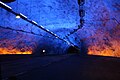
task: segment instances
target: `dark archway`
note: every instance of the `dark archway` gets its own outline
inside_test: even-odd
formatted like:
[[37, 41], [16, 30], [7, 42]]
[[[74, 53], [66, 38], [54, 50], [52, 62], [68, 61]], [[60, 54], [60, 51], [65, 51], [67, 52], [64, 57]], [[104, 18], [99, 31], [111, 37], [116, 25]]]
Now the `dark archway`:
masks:
[[72, 47], [74, 46], [70, 46], [67, 50], [67, 53], [74, 54], [72, 53], [79, 54], [80, 53], [79, 48], [78, 46]]

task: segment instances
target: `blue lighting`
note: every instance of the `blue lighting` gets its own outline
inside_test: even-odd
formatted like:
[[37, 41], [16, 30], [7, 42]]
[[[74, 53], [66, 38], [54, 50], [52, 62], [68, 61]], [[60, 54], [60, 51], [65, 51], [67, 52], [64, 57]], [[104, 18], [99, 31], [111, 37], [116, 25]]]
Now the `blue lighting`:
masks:
[[[76, 25], [80, 24], [78, 23], [77, 23], [79, 19], [78, 19], [79, 17], [77, 13], [78, 11], [78, 6], [75, 0], [73, 1], [74, 3], [71, 2], [67, 4], [56, 3], [52, 3], [53, 2], [48, 0], [46, 1], [43, 0], [39, 1], [33, 1], [34, 0], [28, 1], [22, 0], [18, 0], [12, 3], [8, 3], [7, 5], [11, 6], [13, 8], [12, 14], [6, 11], [1, 8], [2, 12], [0, 12], [2, 15], [0, 18], [3, 20], [2, 23], [0, 23], [1, 26], [7, 26], [11, 28], [11, 30], [20, 31], [24, 33], [24, 32], [31, 33], [26, 35], [28, 35], [32, 34], [33, 36], [35, 41], [32, 41], [31, 37], [28, 36], [25, 38], [26, 39], [28, 39], [37, 45], [41, 47], [42, 47], [42, 45], [46, 44], [47, 49], [50, 49], [50, 47], [47, 47], [51, 45], [53, 48], [51, 49], [57, 48], [58, 51], [57, 52], [61, 51], [61, 49], [66, 50], [67, 47], [71, 45], [76, 42], [72, 42], [72, 43], [66, 40], [64, 41], [62, 38], [66, 36], [69, 32], [75, 28], [76, 28]], [[15, 16], [18, 17], [22, 19], [15, 19], [13, 14], [17, 15]], [[16, 40], [16, 42], [18, 42], [24, 39], [23, 37], [21, 40]], [[50, 36], [48, 40], [48, 37], [51, 33], [53, 36]], [[38, 34], [38, 37], [36, 37], [33, 35]], [[8, 16], [6, 16], [6, 12], [10, 15]], [[39, 25], [43, 25], [38, 27], [40, 28], [35, 27]], [[63, 28], [66, 28], [61, 31], [59, 31]], [[46, 43], [45, 42], [45, 41], [49, 42], [48, 44]], [[12, 20], [7, 20], [10, 18]], [[42, 35], [40, 38], [39, 35]], [[59, 49], [56, 47], [59, 46]], [[64, 5], [66, 5], [66, 7], [63, 6]], [[55, 6], [54, 4], [55, 4], [57, 5]], [[27, 21], [24, 21], [25, 19]], [[28, 5], [23, 5], [26, 4]], [[60, 5], [61, 5], [61, 6], [57, 6]], [[64, 30], [67, 29], [66, 31]], [[24, 20], [22, 20], [23, 18]], [[18, 36], [20, 36], [19, 34]], [[71, 38], [70, 36], [69, 38]], [[32, 2], [32, 5], [31, 3]], [[37, 4], [38, 3], [40, 4]], [[75, 7], [72, 7], [73, 6]], [[21, 14], [18, 14], [19, 13]], [[13, 44], [14, 46], [14, 43]], [[35, 47], [34, 48], [35, 50]]]

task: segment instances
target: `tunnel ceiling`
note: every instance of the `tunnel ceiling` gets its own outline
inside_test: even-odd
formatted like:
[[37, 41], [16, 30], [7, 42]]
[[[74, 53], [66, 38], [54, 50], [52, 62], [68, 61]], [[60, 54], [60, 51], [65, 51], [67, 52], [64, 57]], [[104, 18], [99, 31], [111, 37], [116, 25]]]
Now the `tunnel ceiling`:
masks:
[[[79, 21], [81, 17], [79, 16], [79, 6], [77, 0], [17, 0], [11, 3], [5, 3], [8, 5], [12, 8], [15, 12], [24, 14], [26, 16], [30, 19], [35, 21], [40, 25], [49, 30], [53, 32], [63, 39], [64, 39], [75, 45], [79, 47], [81, 51], [86, 51], [87, 54], [92, 55], [111, 56], [116, 57], [120, 57], [120, 46], [118, 45], [120, 42], [120, 12], [120, 1], [118, 0], [99, 0], [101, 1], [95, 0], [85, 0], [85, 4], [81, 7], [85, 11], [85, 15], [83, 18], [85, 21], [84, 26], [78, 30], [74, 32], [77, 28], [78, 29], [78, 25], [80, 25]], [[42, 50], [45, 49], [47, 54], [62, 54], [66, 53], [69, 46], [68, 44], [58, 39], [46, 32], [24, 20], [20, 18], [19, 19], [15, 18], [16, 16], [5, 10], [1, 8], [0, 9], [0, 15], [1, 13], [0, 20], [0, 54], [32, 54], [40, 55]]]

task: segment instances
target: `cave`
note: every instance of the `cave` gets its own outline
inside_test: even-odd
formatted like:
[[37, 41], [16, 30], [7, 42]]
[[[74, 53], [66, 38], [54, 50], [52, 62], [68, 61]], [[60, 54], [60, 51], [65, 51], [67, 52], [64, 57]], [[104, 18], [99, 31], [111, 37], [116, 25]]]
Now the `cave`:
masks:
[[[1, 70], [0, 72], [3, 80], [9, 79], [11, 76], [19, 78], [22, 80], [70, 80], [99, 80], [97, 79], [105, 80], [103, 79], [110, 80], [119, 80], [120, 55], [120, 45], [119, 47], [120, 41], [120, 0], [63, 0], [0, 0], [0, 57], [1, 65], [0, 63]], [[90, 74], [96, 74], [94, 76]]]

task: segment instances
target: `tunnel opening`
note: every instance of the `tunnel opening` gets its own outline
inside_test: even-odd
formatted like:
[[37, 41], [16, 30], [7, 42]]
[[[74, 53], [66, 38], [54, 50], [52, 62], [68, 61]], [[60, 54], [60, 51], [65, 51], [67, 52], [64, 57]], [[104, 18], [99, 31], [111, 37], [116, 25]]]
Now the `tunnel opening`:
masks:
[[72, 54], [79, 54], [80, 52], [78, 49], [80, 48], [77, 46], [73, 46], [75, 47], [71, 46], [67, 49], [67, 53]]

